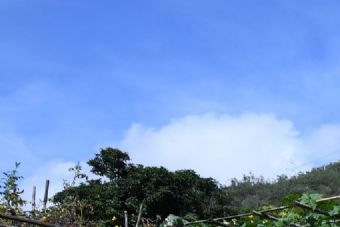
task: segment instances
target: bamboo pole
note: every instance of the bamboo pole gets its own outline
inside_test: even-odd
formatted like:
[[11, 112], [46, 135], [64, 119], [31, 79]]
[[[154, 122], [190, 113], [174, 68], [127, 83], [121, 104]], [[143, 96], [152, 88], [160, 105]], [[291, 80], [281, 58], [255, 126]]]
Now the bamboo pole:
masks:
[[319, 213], [324, 215], [329, 216], [328, 212], [318, 209], [314, 209], [314, 208], [306, 204], [296, 201], [294, 201], [294, 205], [307, 209], [312, 210]]
[[[184, 225], [186, 225], [202, 223], [213, 220], [213, 221], [226, 220], [235, 219], [247, 216], [252, 215], [254, 211], [252, 212], [251, 212], [239, 214], [223, 217], [216, 218], [210, 219], [200, 220], [192, 222], [189, 222]], [[278, 207], [262, 210], [256, 212], [265, 213], [275, 211], [283, 210], [291, 207], [288, 206], [282, 206]]]
[[230, 227], [230, 225], [220, 222], [214, 220], [211, 220], [207, 222], [209, 223], [216, 226]]
[[[259, 212], [257, 211], [253, 211], [252, 213], [256, 215], [261, 217], [262, 218], [268, 219], [270, 220], [277, 221], [280, 219], [278, 218], [268, 214]], [[300, 224], [292, 223], [290, 224], [289, 225], [289, 226], [296, 227], [301, 227], [301, 225]]]
[[330, 197], [317, 200], [317, 204], [318, 203], [324, 202], [332, 200], [340, 199], [340, 195], [336, 196], [334, 196]]
[[29, 219], [23, 217], [15, 216], [11, 215], [3, 214], [0, 213], [0, 218], [5, 219], [12, 220], [16, 221], [23, 222], [40, 226], [47, 227], [62, 227], [64, 226], [56, 225], [40, 221]]

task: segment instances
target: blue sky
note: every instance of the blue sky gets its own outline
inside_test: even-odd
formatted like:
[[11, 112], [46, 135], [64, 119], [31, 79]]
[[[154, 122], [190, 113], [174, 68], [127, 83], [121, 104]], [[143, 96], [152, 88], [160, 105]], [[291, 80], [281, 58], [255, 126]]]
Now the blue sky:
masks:
[[[10, 169], [15, 161], [21, 161], [24, 174], [28, 178], [41, 169], [60, 164], [89, 160], [100, 147], [113, 146], [129, 151], [132, 159], [146, 164], [163, 165], [169, 168], [186, 168], [185, 164], [176, 166], [176, 160], [160, 160], [164, 157], [179, 155], [172, 149], [177, 149], [182, 154], [203, 147], [219, 150], [214, 159], [222, 159], [239, 149], [250, 155], [267, 149], [268, 136], [275, 132], [282, 132], [277, 138], [285, 138], [269, 147], [275, 155], [275, 146], [282, 146], [282, 152], [287, 155], [285, 145], [293, 147], [286, 164], [294, 161], [296, 166], [313, 166], [336, 160], [340, 135], [340, 107], [337, 103], [340, 98], [339, 62], [340, 58], [340, 18], [338, 1], [295, 1], [291, 0], [271, 1], [178, 0], [156, 1], [76, 1], [52, 0], [48, 1], [0, 0], [0, 138], [1, 156], [0, 165], [2, 170]], [[220, 146], [214, 137], [202, 145], [196, 142], [210, 136], [205, 135], [204, 127], [210, 128], [209, 135], [229, 134], [231, 129], [240, 132], [232, 147]], [[203, 175], [211, 175], [223, 181], [217, 170], [208, 172], [200, 165], [188, 165]], [[266, 171], [251, 166], [243, 169], [234, 168], [231, 173], [238, 175], [251, 170], [266, 175]], [[262, 144], [252, 143], [247, 147], [240, 146], [253, 138], [258, 130], [265, 132], [259, 139]], [[199, 163], [205, 158], [203, 154], [191, 162]], [[172, 137], [175, 143], [159, 143]], [[308, 152], [314, 153], [326, 152], [316, 158]], [[249, 127], [255, 134], [247, 134]], [[231, 178], [233, 174], [226, 174], [224, 178]], [[278, 168], [276, 174], [284, 169]], [[197, 136], [187, 138], [191, 134]]]

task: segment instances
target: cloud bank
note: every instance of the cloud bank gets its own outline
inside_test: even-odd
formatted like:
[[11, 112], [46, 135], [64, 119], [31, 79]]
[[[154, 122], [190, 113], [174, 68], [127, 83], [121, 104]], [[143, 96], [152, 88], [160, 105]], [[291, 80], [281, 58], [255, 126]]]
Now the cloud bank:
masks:
[[237, 116], [208, 114], [202, 116], [192, 115], [173, 120], [168, 124], [158, 128], [135, 124], [128, 130], [123, 140], [119, 143], [119, 147], [129, 153], [133, 162], [147, 165], [167, 167], [172, 170], [181, 169], [193, 169], [205, 177], [214, 177], [221, 183], [227, 183], [233, 176], [238, 178], [252, 171], [255, 175], [261, 175], [267, 178], [274, 178], [278, 175], [285, 174], [291, 175], [306, 170], [316, 165], [320, 165], [329, 161], [336, 161], [334, 155], [340, 148], [340, 125], [324, 125], [304, 133], [298, 130], [290, 120], [280, 119], [271, 114], [262, 114], [248, 113]]

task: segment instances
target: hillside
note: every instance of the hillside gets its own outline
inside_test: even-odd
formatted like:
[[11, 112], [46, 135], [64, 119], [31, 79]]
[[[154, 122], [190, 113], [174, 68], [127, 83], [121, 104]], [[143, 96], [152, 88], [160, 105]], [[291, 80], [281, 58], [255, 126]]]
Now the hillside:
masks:
[[316, 168], [304, 173], [297, 174], [299, 175], [288, 178], [286, 175], [278, 176], [276, 180], [272, 182], [265, 181], [262, 177], [256, 177], [253, 175], [245, 175], [242, 180], [233, 179], [230, 186], [225, 186], [221, 188], [227, 195], [229, 203], [226, 206], [230, 211], [235, 212], [244, 209], [257, 207], [268, 204], [273, 204], [278, 205], [283, 203], [282, 199], [288, 195], [294, 194], [311, 193], [317, 193], [322, 194], [325, 196], [336, 195], [340, 193], [340, 162], [335, 162], [327, 165]]

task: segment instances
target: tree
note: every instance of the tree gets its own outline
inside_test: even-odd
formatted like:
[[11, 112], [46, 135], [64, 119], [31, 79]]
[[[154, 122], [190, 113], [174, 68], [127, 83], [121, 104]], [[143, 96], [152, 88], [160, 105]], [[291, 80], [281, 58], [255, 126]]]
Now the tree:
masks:
[[219, 190], [217, 182], [211, 178], [203, 178], [198, 175], [194, 170], [178, 170], [173, 173], [173, 180], [172, 185], [174, 186], [173, 191], [175, 192], [177, 199], [177, 214], [182, 216], [188, 213], [194, 213], [201, 217], [210, 215], [212, 210], [216, 210], [215, 201], [218, 201], [217, 197], [222, 197], [219, 195]]
[[100, 153], [95, 155], [95, 158], [91, 159], [87, 162], [92, 168], [92, 172], [98, 175], [107, 177], [111, 181], [116, 181], [120, 179], [126, 175], [126, 171], [127, 163], [130, 159], [129, 155], [125, 152], [123, 152], [117, 149], [115, 149], [108, 147], [109, 148], [102, 149], [101, 148]]
[[117, 199], [117, 187], [111, 183], [103, 183], [99, 180], [90, 180], [85, 183], [83, 183], [78, 186], [65, 188], [62, 192], [59, 192], [55, 195], [54, 195], [52, 200], [55, 205], [54, 208], [56, 215], [55, 221], [60, 222], [65, 225], [71, 225], [78, 222], [79, 224], [86, 223], [89, 225], [95, 224], [97, 226], [111, 226], [112, 222], [112, 216], [119, 216], [122, 209], [121, 208]]
[[176, 196], [172, 186], [173, 180], [173, 174], [163, 167], [145, 167], [142, 165], [130, 165], [127, 170], [127, 174], [120, 182], [118, 186], [119, 196], [120, 201], [122, 201], [125, 208], [128, 212], [133, 213], [137, 211], [142, 201], [144, 204], [144, 215], [151, 217], [155, 217], [156, 215], [160, 215], [164, 217], [170, 213], [176, 212]]
[[21, 208], [25, 203], [25, 201], [21, 198], [21, 194], [25, 191], [20, 189], [18, 185], [18, 181], [23, 178], [22, 176], [18, 176], [18, 169], [21, 163], [17, 162], [15, 163], [15, 167], [12, 171], [3, 172], [3, 175], [6, 176], [2, 179], [4, 184], [0, 185], [1, 192], [0, 190], [0, 195], [2, 195], [1, 199], [5, 206], [7, 210], [14, 214], [22, 212]]

